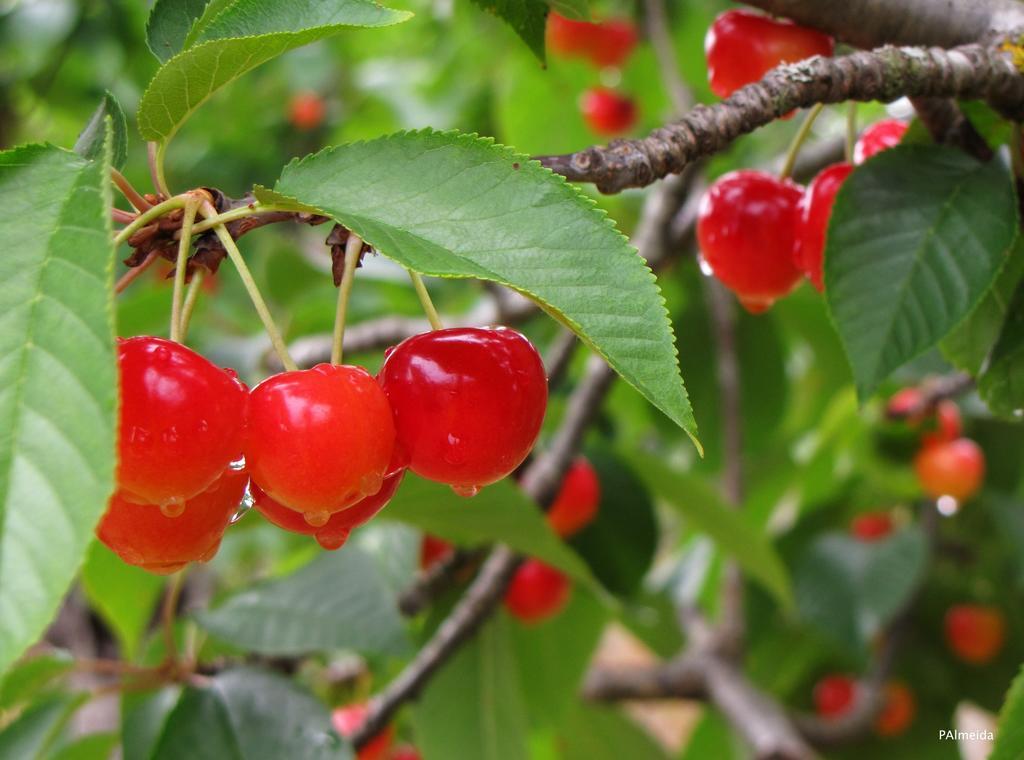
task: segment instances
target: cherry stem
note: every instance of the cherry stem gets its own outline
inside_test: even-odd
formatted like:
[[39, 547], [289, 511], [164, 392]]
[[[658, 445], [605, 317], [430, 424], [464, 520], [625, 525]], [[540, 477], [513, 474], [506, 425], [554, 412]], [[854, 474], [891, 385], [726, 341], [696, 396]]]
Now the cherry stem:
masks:
[[339, 284], [330, 362], [336, 365], [341, 364], [343, 357], [343, 343], [346, 324], [347, 310], [363, 243], [362, 239], [351, 230], [345, 246], [343, 275]]
[[158, 251], [152, 251], [147, 256], [142, 263], [135, 267], [131, 268], [121, 276], [115, 284], [114, 289], [115, 294], [120, 294], [136, 279], [147, 270], [159, 257]]
[[119, 660], [91, 659], [86, 658], [74, 660], [74, 670], [101, 674], [132, 675], [150, 674], [154, 672], [154, 668], [139, 666]]
[[421, 275], [413, 270], [407, 270], [412, 281], [415, 290], [428, 320], [433, 330], [441, 330], [443, 326], [438, 313], [431, 299]]
[[127, 226], [116, 234], [114, 241], [115, 247], [123, 243], [138, 230], [170, 211], [184, 207], [190, 196], [183, 195], [173, 197], [161, 202], [141, 213]]
[[184, 585], [187, 568], [173, 575], [170, 581], [165, 595], [161, 612], [161, 616], [166, 655], [166, 661], [172, 663], [177, 661], [177, 650], [174, 633], [174, 624], [178, 605]]
[[113, 222], [121, 224], [130, 224], [136, 218], [136, 214], [114, 207], [111, 210], [111, 217]]
[[853, 163], [854, 148], [857, 137], [857, 105], [856, 101], [849, 101], [847, 105], [845, 148], [844, 146], [845, 159], [847, 163]]
[[250, 206], [244, 206], [224, 212], [213, 217], [197, 223], [193, 229], [193, 234], [197, 234], [213, 228], [219, 224], [223, 224], [260, 213], [279, 210], [286, 210], [271, 206], [264, 206], [256, 202]]
[[147, 155], [151, 178], [154, 188], [166, 198], [170, 198], [171, 194], [166, 181], [164, 170], [164, 155], [166, 148], [166, 143], [149, 142], [147, 145]]
[[[291, 371], [298, 369], [288, 350], [281, 333], [273, 319], [265, 301], [236, 243], [222, 222], [213, 229], [235, 267], [266, 330], [276, 353], [285, 369]], [[204, 201], [201, 212], [207, 219], [217, 216], [216, 210], [208, 201]]]
[[806, 140], [815, 121], [824, 108], [824, 104], [818, 103], [811, 108], [798, 129], [787, 151], [785, 161], [782, 169], [780, 173], [780, 178], [785, 179], [791, 175], [799, 152], [803, 144]]
[[194, 273], [185, 298], [180, 317], [180, 339], [183, 343], [186, 339], [193, 311], [195, 307], [205, 275], [205, 270], [199, 266]]
[[1015, 178], [1019, 180], [1024, 180], [1024, 158], [1022, 141], [1021, 126], [1016, 124], [1012, 126], [1010, 137], [1011, 164]]
[[116, 169], [112, 168], [111, 173], [112, 180], [115, 185], [134, 208], [138, 211], [146, 211], [152, 206], [134, 187], [121, 172]]
[[191, 249], [192, 227], [199, 205], [202, 201], [197, 197], [193, 196], [185, 205], [176, 262], [172, 303], [170, 329], [170, 339], [175, 342], [182, 342], [181, 319], [189, 253]]

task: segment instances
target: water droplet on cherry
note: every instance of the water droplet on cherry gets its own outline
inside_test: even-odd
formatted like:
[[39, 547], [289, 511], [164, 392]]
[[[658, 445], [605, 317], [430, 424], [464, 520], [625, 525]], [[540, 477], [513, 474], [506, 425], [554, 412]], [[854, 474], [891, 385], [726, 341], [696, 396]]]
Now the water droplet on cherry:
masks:
[[698, 254], [697, 259], [698, 264], [701, 272], [704, 276], [709, 277], [713, 275], [713, 270], [705, 259], [702, 254]]
[[186, 504], [184, 500], [172, 500], [159, 505], [159, 509], [164, 516], [168, 518], [175, 518], [181, 516], [185, 510]]
[[244, 456], [240, 456], [239, 458], [229, 463], [229, 469], [236, 472], [244, 470], [246, 466], [246, 461]]
[[243, 496], [235, 512], [230, 519], [230, 524], [233, 525], [239, 521], [249, 510], [253, 508], [255, 501], [251, 491], [251, 484], [247, 483]]
[[306, 512], [302, 514], [307, 524], [313, 527], [321, 527], [327, 523], [330, 518], [330, 513], [325, 511], [320, 512]]
[[471, 498], [477, 495], [482, 487], [473, 485], [469, 486], [457, 485], [452, 485], [451, 488], [456, 494], [464, 498]]

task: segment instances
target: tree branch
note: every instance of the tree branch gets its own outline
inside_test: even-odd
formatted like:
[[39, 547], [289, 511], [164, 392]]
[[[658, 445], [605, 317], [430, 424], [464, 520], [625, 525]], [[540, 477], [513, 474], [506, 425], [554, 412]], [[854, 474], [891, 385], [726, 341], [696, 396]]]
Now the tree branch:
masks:
[[986, 100], [1010, 119], [1024, 118], [1024, 78], [1007, 55], [987, 46], [968, 45], [953, 50], [889, 47], [870, 52], [857, 52], [841, 58], [817, 57], [771, 70], [762, 81], [743, 87], [723, 102], [710, 106], [698, 105], [683, 118], [657, 129], [644, 139], [616, 140], [605, 147], [595, 146], [573, 154], [537, 157], [546, 166], [573, 181], [594, 183], [604, 193], [614, 193], [629, 187], [642, 187], [685, 168], [696, 159], [720, 151], [738, 137], [751, 132], [790, 111], [820, 103], [837, 103], [849, 100], [889, 102], [903, 96], [951, 97]]
[[982, 161], [989, 161], [993, 156], [993, 151], [982, 136], [977, 131], [971, 122], [963, 113], [955, 100], [948, 98], [924, 97], [911, 98], [911, 102], [920, 119], [936, 142], [940, 144], [946, 144], [956, 147]]

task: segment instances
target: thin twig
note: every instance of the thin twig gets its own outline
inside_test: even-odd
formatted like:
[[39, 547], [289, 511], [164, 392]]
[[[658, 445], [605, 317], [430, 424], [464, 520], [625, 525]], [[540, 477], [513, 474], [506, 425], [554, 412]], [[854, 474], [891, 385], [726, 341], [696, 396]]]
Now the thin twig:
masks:
[[133, 207], [140, 212], [148, 210], [152, 205], [136, 190], [122, 173], [115, 168], [111, 168], [111, 176], [113, 182]]
[[115, 294], [120, 294], [133, 282], [146, 271], [160, 258], [159, 252], [154, 251], [149, 253], [142, 263], [135, 267], [128, 269], [118, 280], [115, 284], [114, 289]]

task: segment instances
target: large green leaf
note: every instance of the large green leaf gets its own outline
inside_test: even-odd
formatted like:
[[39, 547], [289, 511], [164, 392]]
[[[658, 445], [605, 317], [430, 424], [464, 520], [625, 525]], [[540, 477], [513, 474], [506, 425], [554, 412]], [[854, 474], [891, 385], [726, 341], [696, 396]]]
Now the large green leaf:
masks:
[[113, 488], [116, 385], [112, 299], [113, 246], [110, 239], [109, 143], [103, 160], [90, 161], [51, 146], [27, 146], [0, 154], [0, 205], [6, 210], [0, 221], [0, 426], [0, 673], [43, 632], [72, 580], [86, 550], [94, 526]]
[[73, 666], [73, 659], [70, 654], [62, 650], [56, 650], [23, 659], [11, 667], [0, 680], [0, 713], [14, 708], [54, 688], [54, 680], [71, 670]]
[[999, 715], [998, 727], [995, 732], [996, 738], [995, 747], [988, 760], [1018, 760], [1024, 756], [1024, 667], [1012, 683]]
[[147, 760], [152, 756], [153, 750], [163, 734], [168, 721], [178, 703], [183, 690], [182, 686], [174, 684], [152, 692], [141, 694], [128, 692], [123, 694], [121, 708], [121, 728], [123, 760]]
[[745, 572], [760, 583], [786, 607], [792, 606], [793, 598], [787, 571], [769, 538], [743, 519], [737, 512], [727, 506], [716, 491], [698, 476], [679, 473], [651, 456], [629, 456], [630, 463], [652, 491], [677, 510], [699, 531], [705, 533], [724, 551], [730, 554]]
[[545, 59], [545, 37], [546, 23], [549, 7], [545, 0], [472, 0], [475, 4], [484, 10], [490, 12], [503, 19], [517, 34], [542, 63]]
[[663, 299], [651, 271], [602, 212], [560, 177], [511, 149], [472, 135], [425, 130], [332, 148], [288, 165], [274, 190], [318, 209], [354, 231], [387, 256], [422, 274], [445, 277], [472, 277], [506, 284], [528, 295], [570, 327], [607, 360], [616, 371], [693, 437], [696, 427], [679, 371], [673, 337]]
[[937, 343], [969, 315], [986, 294], [1006, 260], [1017, 230], [1017, 208], [1012, 183], [1005, 167], [997, 160], [984, 165], [956, 149], [916, 145], [897, 147], [879, 154], [851, 173], [838, 194], [830, 220], [825, 257], [826, 297], [853, 370], [859, 397], [866, 398], [893, 370]]
[[373, 560], [356, 546], [347, 546], [340, 550], [324, 554], [290, 575], [240, 591], [212, 610], [198, 613], [198, 622], [211, 633], [241, 648], [267, 654], [289, 655], [348, 648], [367, 653], [401, 654], [408, 649], [405, 630], [396, 605]]
[[54, 695], [33, 705], [27, 709], [15, 720], [0, 731], [0, 757], [21, 760], [42, 760], [73, 712], [82, 702], [83, 698], [66, 695]]
[[668, 755], [654, 739], [616, 707], [578, 704], [570, 713], [559, 736], [562, 760], [622, 760], [637, 758], [648, 760], [667, 760]]
[[75, 142], [74, 149], [76, 153], [91, 160], [102, 160], [107, 129], [107, 117], [110, 118], [112, 149], [111, 165], [118, 169], [123, 167], [127, 159], [127, 122], [123, 109], [113, 94], [107, 91], [99, 105], [92, 115]]
[[351, 760], [353, 754], [347, 744], [332, 730], [329, 712], [323, 704], [285, 678], [258, 670], [245, 668], [221, 672], [202, 688], [190, 687], [185, 689], [167, 719], [162, 732], [146, 757], [150, 760], [280, 760], [284, 758], [301, 758], [305, 760]]
[[[210, 0], [156, 0], [150, 13], [146, 27], [147, 43], [153, 53], [161, 62], [165, 62], [183, 49], [190, 31], [206, 10]], [[227, 4], [222, 1], [221, 5]]]
[[488, 622], [476, 637], [461, 650], [429, 683], [421, 699], [413, 708], [412, 717], [418, 747], [426, 758], [472, 758], [476, 760], [527, 760], [527, 719], [517, 672], [512, 655], [507, 618], [497, 617]]
[[165, 142], [171, 138], [190, 114], [217, 90], [259, 65], [290, 50], [336, 34], [348, 28], [389, 26], [411, 17], [409, 12], [388, 9], [368, 0], [237, 0], [209, 21], [188, 48], [171, 58], [157, 71], [141, 99], [137, 120], [141, 134], [147, 140]]
[[405, 478], [395, 498], [381, 514], [383, 518], [398, 520], [459, 544], [503, 543], [518, 551], [538, 558], [584, 582], [595, 582], [585, 562], [562, 542], [550, 528], [539, 509], [511, 482], [507, 479], [486, 487], [470, 499], [456, 495], [449, 487], [410, 475]]
[[1017, 419], [1024, 404], [1024, 286], [1019, 286], [1012, 300], [999, 336], [984, 372], [978, 380], [979, 392], [991, 410], [997, 414]]
[[82, 570], [82, 585], [90, 604], [117, 635], [121, 653], [125, 659], [134, 659], [139, 650], [139, 646], [151, 620], [159, 597], [164, 586], [164, 579], [131, 565], [127, 564], [100, 542], [95, 541], [89, 549]]
[[843, 534], [824, 534], [812, 543], [801, 558], [795, 572], [797, 601], [802, 617], [837, 642], [862, 653], [875, 635], [907, 601], [922, 579], [928, 556], [927, 540], [918, 528], [909, 528], [880, 541], [865, 542]]

